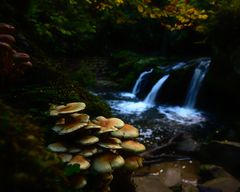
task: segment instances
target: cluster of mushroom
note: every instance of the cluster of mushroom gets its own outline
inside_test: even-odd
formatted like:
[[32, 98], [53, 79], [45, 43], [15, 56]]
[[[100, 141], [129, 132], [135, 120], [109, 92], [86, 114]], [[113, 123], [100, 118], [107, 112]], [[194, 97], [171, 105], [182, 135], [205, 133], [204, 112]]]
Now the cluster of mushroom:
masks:
[[[60, 142], [53, 143], [48, 145], [49, 149], [57, 154], [67, 166], [75, 165], [79, 165], [80, 171], [74, 178], [76, 188], [83, 188], [87, 183], [87, 177], [90, 175], [97, 175], [101, 174], [102, 179], [103, 175], [108, 178], [108, 185], [113, 178], [112, 173], [115, 169], [122, 168], [132, 171], [142, 166], [142, 158], [137, 155], [145, 150], [145, 146], [137, 141], [135, 140], [139, 135], [138, 129], [129, 124], [125, 124], [121, 119], [115, 118], [106, 118], [102, 116], [98, 116], [94, 120], [90, 120], [89, 115], [82, 113], [77, 113], [87, 106], [81, 102], [75, 102], [73, 103], [68, 103], [67, 105], [53, 106], [50, 109], [50, 116], [59, 116], [57, 123], [52, 129], [59, 134]], [[103, 191], [109, 191], [109, 187], [108, 190]]]
[[30, 56], [27, 54], [22, 52], [18, 52], [12, 47], [15, 42], [15, 38], [14, 38], [13, 34], [15, 31], [15, 27], [11, 25], [3, 23], [0, 23], [0, 72], [4, 75], [8, 75], [12, 72], [17, 73], [21, 73], [27, 68], [33, 64], [30, 61]]

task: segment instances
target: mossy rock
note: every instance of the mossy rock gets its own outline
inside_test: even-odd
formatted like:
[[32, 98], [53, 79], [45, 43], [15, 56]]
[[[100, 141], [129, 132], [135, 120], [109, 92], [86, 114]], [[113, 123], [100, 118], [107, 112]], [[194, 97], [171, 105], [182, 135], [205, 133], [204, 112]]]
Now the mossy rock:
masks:
[[0, 129], [0, 166], [1, 190], [6, 191], [63, 191], [66, 185], [63, 174], [61, 170], [61, 164], [58, 158], [47, 150], [44, 144], [43, 134], [40, 128], [29, 121], [29, 117], [17, 115], [17, 111], [5, 105], [0, 101], [0, 107], [1, 113], [0, 120], [1, 124]]

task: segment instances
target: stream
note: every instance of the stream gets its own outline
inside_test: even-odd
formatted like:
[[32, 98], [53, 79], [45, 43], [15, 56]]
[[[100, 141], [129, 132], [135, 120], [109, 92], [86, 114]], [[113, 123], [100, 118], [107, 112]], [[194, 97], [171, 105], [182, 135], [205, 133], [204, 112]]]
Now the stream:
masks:
[[193, 74], [191, 82], [189, 82], [189, 89], [186, 95], [185, 106], [175, 106], [160, 104], [162, 105], [156, 104], [157, 96], [161, 90], [161, 88], [171, 75], [171, 71], [180, 69], [186, 65], [185, 63], [181, 62], [176, 64], [165, 70], [166, 72], [152, 87], [150, 91], [143, 100], [142, 100], [137, 97], [137, 93], [141, 92], [141, 85], [151, 74], [154, 69], [143, 71], [139, 76], [131, 92], [99, 92], [95, 94], [103, 98], [111, 107], [113, 115], [120, 118], [126, 122], [132, 124], [140, 130], [140, 140], [149, 146], [159, 145], [168, 138], [180, 133], [187, 133], [193, 135], [199, 140], [204, 139], [209, 135], [209, 131], [212, 131], [211, 127], [212, 121], [209, 113], [194, 108], [197, 98], [198, 93], [200, 90], [201, 84], [207, 72], [207, 70], [211, 60], [205, 58], [196, 64], [196, 68]]

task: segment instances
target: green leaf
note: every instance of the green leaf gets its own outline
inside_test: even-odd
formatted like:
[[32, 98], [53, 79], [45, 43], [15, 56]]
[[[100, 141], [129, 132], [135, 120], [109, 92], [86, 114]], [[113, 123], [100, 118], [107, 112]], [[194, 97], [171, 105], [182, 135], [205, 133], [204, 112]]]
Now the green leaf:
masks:
[[78, 164], [73, 164], [75, 165], [70, 165], [64, 168], [64, 174], [67, 176], [71, 176], [75, 174], [80, 172], [80, 165]]

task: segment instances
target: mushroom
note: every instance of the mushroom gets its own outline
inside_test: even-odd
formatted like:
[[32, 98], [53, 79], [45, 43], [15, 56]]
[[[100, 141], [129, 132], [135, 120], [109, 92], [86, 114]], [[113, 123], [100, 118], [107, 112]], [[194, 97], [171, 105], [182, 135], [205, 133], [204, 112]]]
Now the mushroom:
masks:
[[132, 140], [126, 140], [128, 141], [123, 141], [121, 145], [123, 149], [130, 152], [139, 153], [144, 151], [145, 150], [146, 150], [145, 146], [142, 144], [136, 141]]
[[96, 118], [97, 119], [92, 122], [94, 123], [101, 126], [100, 130], [97, 132], [101, 134], [102, 133], [114, 131], [117, 131], [119, 127], [120, 128], [124, 126], [124, 122], [120, 119], [116, 118], [108, 118], [108, 119], [102, 116], [100, 116]]
[[72, 153], [78, 153], [82, 150], [81, 149], [76, 147], [73, 147], [67, 150], [69, 151], [67, 152]]
[[8, 33], [12, 34], [15, 30], [15, 27], [11, 25], [3, 23], [0, 23], [0, 34], [10, 34]]
[[12, 50], [11, 46], [7, 43], [3, 42], [0, 42], [0, 50], [5, 51], [11, 52]]
[[115, 137], [128, 139], [131, 138], [135, 138], [139, 136], [139, 132], [138, 129], [131, 125], [127, 124], [126, 123], [123, 127], [116, 131], [112, 132], [111, 131], [111, 135]]
[[30, 56], [28, 54], [19, 52], [17, 52], [13, 54], [13, 58], [14, 62], [18, 63], [27, 62], [30, 60]]
[[71, 154], [63, 153], [59, 153], [58, 155], [59, 157], [62, 161], [63, 162], [65, 163], [70, 161], [72, 159], [72, 155]]
[[32, 67], [32, 63], [29, 61], [21, 63], [22, 66], [27, 67]]
[[[88, 123], [86, 122], [88, 118], [87, 115], [81, 115], [83, 114], [79, 115], [78, 116], [73, 118], [70, 122], [66, 122], [66, 119], [63, 121], [61, 118], [57, 123], [52, 129], [56, 132], [60, 134], [65, 134], [73, 132], [81, 128], [85, 127]], [[61, 124], [64, 123], [65, 120], [65, 124]]]
[[87, 180], [83, 176], [78, 174], [78, 175], [75, 176], [73, 180], [73, 182], [75, 189], [80, 189], [86, 186], [87, 184]]
[[4, 34], [0, 34], [0, 41], [8, 44], [11, 45], [14, 43], [15, 43], [15, 39], [12, 35]]
[[[82, 113], [77, 113], [78, 103], [70, 103], [66, 105], [54, 106], [51, 107], [50, 114], [56, 116], [61, 115], [53, 130], [57, 132], [60, 136], [80, 129], [81, 130], [71, 137], [77, 139], [72, 141], [68, 141], [68, 143], [71, 148], [66, 151], [72, 154], [58, 153], [63, 162], [68, 162], [67, 165], [80, 165], [80, 170], [87, 170], [90, 166], [93, 171], [82, 171], [81, 174], [75, 173], [76, 178], [74, 181], [74, 176], [72, 177], [74, 186], [79, 189], [85, 186], [87, 181], [84, 177], [92, 174], [97, 173], [101, 179], [101, 183], [99, 183], [98, 188], [102, 190], [105, 189], [109, 190], [109, 185], [112, 179], [113, 179], [112, 172], [116, 169], [124, 166], [127, 169], [132, 171], [142, 166], [142, 158], [133, 154], [139, 153], [145, 150], [145, 146], [142, 144], [134, 140], [123, 140], [126, 139], [133, 139], [139, 136], [139, 132], [138, 129], [131, 125], [125, 123], [120, 119], [114, 117], [106, 118], [102, 116], [98, 116], [95, 120], [91, 121], [89, 115]], [[104, 180], [105, 174], [108, 174], [112, 177]], [[85, 103], [82, 108], [80, 109], [85, 109]], [[72, 158], [73, 153], [77, 154]], [[120, 155], [120, 154], [124, 154], [124, 158]], [[78, 179], [80, 183], [78, 186]], [[82, 180], [84, 181], [82, 185]], [[118, 150], [120, 149], [125, 151]]]
[[80, 165], [80, 170], [85, 170], [89, 168], [90, 167], [90, 163], [86, 160], [84, 156], [80, 155], [75, 155], [77, 156], [74, 156], [68, 164], [69, 165], [73, 165], [77, 164]]
[[[79, 122], [74, 122], [67, 124], [63, 125], [59, 132], [60, 135], [70, 133], [75, 131], [81, 128], [82, 128], [87, 125], [87, 123]], [[62, 126], [57, 126], [60, 127]], [[56, 130], [58, 129], [53, 129]]]
[[86, 127], [84, 128], [87, 129], [100, 129], [101, 127], [101, 126], [94, 123], [90, 121], [89, 121]]
[[63, 144], [59, 142], [54, 142], [56, 143], [49, 144], [48, 147], [52, 152], [66, 152], [67, 150], [67, 149]]
[[97, 143], [99, 140], [99, 138], [95, 136], [91, 135], [87, 135], [77, 140], [76, 142], [81, 144], [84, 145], [91, 145]]
[[109, 153], [105, 153], [107, 154], [102, 154], [93, 161], [92, 166], [92, 167], [96, 172], [101, 173], [105, 173], [112, 172], [114, 169], [119, 168], [124, 165], [124, 160], [122, 156], [115, 154]]
[[120, 139], [116, 138], [115, 138], [109, 137], [111, 138], [107, 138], [105, 141], [98, 143], [98, 145], [104, 148], [115, 149], [120, 149], [122, 148], [120, 144], [122, 143]]
[[85, 103], [81, 102], [71, 102], [73, 103], [69, 103], [65, 105], [61, 105], [57, 106], [53, 105], [50, 110], [50, 115], [52, 116], [56, 116], [60, 114], [63, 114], [74, 113], [82, 110], [85, 109], [86, 106]]
[[84, 157], [88, 157], [92, 156], [98, 152], [98, 149], [94, 146], [89, 146], [91, 147], [87, 147], [81, 150], [80, 155], [83, 155]]
[[144, 159], [138, 156], [132, 156], [130, 157], [125, 158], [125, 162], [124, 167], [129, 170], [133, 170], [138, 169], [138, 168], [143, 166], [142, 164], [143, 160]]
[[82, 122], [88, 123], [89, 121], [89, 117], [90, 119], [89, 115], [85, 114], [74, 113], [70, 115], [73, 119], [74, 118], [75, 121], [79, 121], [78, 120]]

